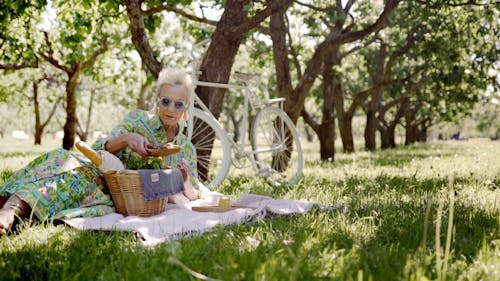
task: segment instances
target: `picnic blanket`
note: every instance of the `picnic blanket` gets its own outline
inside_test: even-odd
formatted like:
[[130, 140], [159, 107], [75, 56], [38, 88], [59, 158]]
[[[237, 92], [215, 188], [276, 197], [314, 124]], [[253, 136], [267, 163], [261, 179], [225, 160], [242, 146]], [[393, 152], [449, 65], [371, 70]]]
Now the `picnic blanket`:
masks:
[[240, 224], [253, 219], [261, 220], [268, 214], [283, 215], [287, 215], [305, 213], [311, 210], [313, 203], [299, 200], [283, 199], [276, 199], [266, 196], [251, 194], [243, 194], [236, 200], [231, 205], [245, 206], [249, 208], [238, 208], [223, 212], [200, 212], [191, 210], [193, 206], [202, 206], [213, 205], [214, 196], [220, 196], [220, 193], [214, 193], [203, 196], [205, 198], [196, 200], [184, 205], [167, 204], [166, 210], [158, 215], [147, 217], [129, 216], [125, 217], [119, 213], [114, 213], [99, 217], [76, 218], [63, 220], [69, 226], [82, 230], [110, 230], [131, 231], [135, 232], [142, 238], [141, 243], [145, 246], [154, 246], [161, 243], [177, 239], [191, 235], [203, 234], [218, 225]]

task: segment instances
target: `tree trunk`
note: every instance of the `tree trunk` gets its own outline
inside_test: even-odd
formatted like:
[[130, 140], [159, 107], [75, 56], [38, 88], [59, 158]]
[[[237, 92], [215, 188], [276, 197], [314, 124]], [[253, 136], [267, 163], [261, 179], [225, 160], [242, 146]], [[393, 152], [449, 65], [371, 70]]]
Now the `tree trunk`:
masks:
[[[332, 81], [333, 83], [333, 93], [335, 101], [334, 105], [337, 116], [340, 135], [342, 141], [343, 147], [344, 152], [349, 153], [354, 152], [354, 144], [352, 128], [352, 123], [353, 113], [344, 110], [344, 91], [342, 83], [342, 79], [339, 73], [334, 72]], [[337, 57], [337, 52], [333, 52], [334, 57]]]
[[323, 80], [322, 82], [323, 98], [322, 119], [320, 124], [317, 123], [310, 114], [309, 115], [304, 108], [301, 114], [305, 123], [311, 127], [317, 135], [320, 143], [320, 159], [323, 161], [334, 161], [335, 155], [335, 116], [334, 112], [335, 108], [334, 97], [334, 73], [333, 69], [334, 61], [331, 57], [325, 60], [323, 64]]
[[314, 140], [314, 136], [312, 132], [310, 131], [309, 126], [304, 126], [304, 130], [306, 135], [306, 139], [308, 142], [312, 142]]
[[[236, 144], [239, 140], [241, 135], [240, 130], [241, 123], [242, 121], [242, 117], [238, 118], [237, 119], [235, 112], [231, 112], [229, 115], [229, 119], [230, 119], [233, 126], [233, 139]], [[249, 130], [248, 135], [250, 136], [251, 135]]]
[[[206, 53], [200, 68], [201, 72], [199, 80], [204, 81], [222, 83], [227, 83], [229, 79], [236, 54], [243, 38], [243, 34], [229, 36], [229, 26], [224, 26], [220, 21], [219, 26], [223, 26], [215, 30], [217, 31], [212, 35], [212, 41]], [[198, 87], [196, 92], [203, 102], [207, 105], [214, 116], [218, 118], [222, 110], [222, 104], [226, 90], [222, 88], [218, 88]], [[217, 69], [217, 71], [208, 71], [212, 69]]]
[[428, 134], [427, 135], [428, 129], [425, 125], [422, 125], [419, 129], [418, 127], [417, 137], [417, 141], [422, 142], [427, 142]]
[[147, 98], [148, 90], [147, 92], [149, 84], [148, 86], [147, 78], [142, 85], [141, 83], [141, 86], [139, 90], [139, 94], [137, 100], [137, 107], [138, 109], [147, 110], [145, 111], [150, 110], [150, 106], [148, 96]]
[[355, 150], [354, 145], [354, 141], [352, 127], [352, 123], [353, 115], [345, 113], [341, 118], [339, 113], [339, 124], [338, 124], [341, 137], [343, 145], [344, 152], [347, 153], [353, 153]]
[[39, 103], [38, 98], [38, 82], [34, 81], [36, 82], [33, 82], [33, 99], [35, 118], [35, 125], [34, 144], [36, 145], [40, 145], [41, 143], [42, 136], [43, 132], [43, 128], [41, 124], [40, 115]]
[[[269, 1], [265, 9], [249, 18], [247, 6], [249, 1], [244, 1], [228, 0], [225, 5], [224, 12], [221, 17], [211, 38], [211, 43], [206, 52], [200, 67], [201, 74], [198, 80], [203, 81], [222, 83], [227, 83], [229, 79], [236, 54], [243, 39], [251, 29], [255, 28], [263, 21], [273, 13], [284, 11], [291, 4], [292, 0], [281, 0]], [[225, 93], [225, 89], [217, 88], [197, 87], [196, 92], [202, 101], [207, 105], [214, 116], [218, 118], [222, 110], [222, 105]], [[201, 175], [205, 175], [209, 172], [203, 165], [199, 165], [198, 170]], [[197, 152], [201, 155], [210, 155], [212, 150], [205, 150]], [[196, 143], [197, 139], [192, 139], [193, 143]], [[195, 126], [194, 130], [198, 130]]]
[[68, 74], [68, 81], [66, 87], [66, 122], [63, 128], [64, 134], [63, 141], [62, 145], [64, 149], [68, 150], [72, 149], [75, 141], [76, 130], [77, 126], [77, 122], [76, 105], [77, 105], [76, 98], [76, 87], [78, 83], [79, 72], [77, 71], [72, 74]]
[[149, 40], [145, 27], [144, 21], [142, 17], [141, 10], [141, 5], [142, 1], [138, 0], [125, 0], [124, 3], [126, 7], [128, 17], [130, 22], [129, 26], [133, 43], [141, 58], [142, 62], [150, 71], [155, 78], [157, 78], [162, 68], [162, 64], [157, 60], [150, 45]]
[[335, 127], [334, 104], [334, 74], [333, 67], [335, 63], [333, 57], [328, 57], [324, 60], [323, 67], [323, 79], [322, 83], [323, 95], [322, 121], [319, 127], [319, 132], [318, 136], [320, 141], [320, 159], [324, 161], [334, 161], [335, 155]]
[[388, 133], [388, 129], [385, 127], [380, 127], [379, 129], [380, 135], [381, 149], [385, 149], [390, 148], [390, 137]]
[[[382, 101], [382, 89], [374, 91], [371, 95], [371, 99], [368, 105], [366, 115], [366, 125], [364, 134], [365, 142], [365, 147], [368, 151], [372, 151], [376, 149], [376, 132], [379, 122], [377, 117], [377, 113]], [[377, 64], [375, 69], [375, 73], [372, 74], [372, 84], [375, 85], [382, 83], [384, 79], [385, 69], [385, 63], [387, 56], [387, 47], [385, 43], [381, 43], [377, 59]], [[391, 65], [387, 66], [390, 70]]]
[[406, 111], [405, 116], [406, 123], [405, 130], [405, 145], [410, 145], [416, 142], [417, 138], [417, 128], [415, 122], [415, 112], [413, 109], [409, 109], [411, 110]]
[[395, 126], [389, 126], [380, 130], [381, 144], [381, 148], [384, 149], [392, 148], [396, 147], [395, 142]]
[[323, 161], [335, 161], [335, 125], [334, 121], [329, 123], [321, 125], [320, 134], [319, 132], [318, 136], [320, 143], [320, 159]]
[[407, 126], [405, 132], [405, 145], [410, 145], [415, 143], [417, 138], [417, 129], [415, 126], [411, 125]]
[[370, 151], [372, 151], [376, 149], [376, 130], [378, 123], [378, 121], [375, 116], [377, 114], [370, 108], [369, 107], [366, 113], [366, 125], [364, 133], [365, 143], [365, 148]]

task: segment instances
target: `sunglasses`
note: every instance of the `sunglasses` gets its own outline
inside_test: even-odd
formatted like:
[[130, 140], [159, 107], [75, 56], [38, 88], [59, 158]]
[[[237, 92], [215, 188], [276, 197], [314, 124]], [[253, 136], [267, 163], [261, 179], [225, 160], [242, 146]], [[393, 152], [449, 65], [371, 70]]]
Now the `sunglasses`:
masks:
[[167, 97], [163, 97], [159, 98], [159, 101], [162, 106], [166, 108], [169, 108], [172, 103], [175, 110], [183, 110], [187, 107], [185, 102], [183, 101], [173, 101]]

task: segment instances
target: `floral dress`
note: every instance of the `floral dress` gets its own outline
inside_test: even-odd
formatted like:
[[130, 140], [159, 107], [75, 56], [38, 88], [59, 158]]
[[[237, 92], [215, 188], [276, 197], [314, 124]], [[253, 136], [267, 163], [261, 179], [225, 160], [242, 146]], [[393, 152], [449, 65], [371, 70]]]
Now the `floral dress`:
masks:
[[[121, 124], [113, 128], [108, 138], [102, 138], [97, 140], [92, 146], [95, 150], [104, 150], [104, 145], [108, 140], [119, 136], [126, 133], [137, 133], [145, 136], [149, 143], [159, 147], [167, 144], [167, 138], [164, 131], [162, 123], [158, 115], [149, 113], [142, 110], [134, 110], [125, 115], [124, 119]], [[167, 167], [176, 168], [178, 164], [185, 163], [189, 169], [191, 183], [193, 187], [198, 187], [198, 182], [196, 152], [195, 148], [191, 142], [182, 133], [180, 129], [172, 143], [182, 147], [179, 153], [165, 157], [161, 157], [162, 167], [165, 168]], [[115, 154], [123, 163], [127, 169], [138, 169], [141, 167], [147, 167], [152, 159], [152, 157], [148, 157], [142, 158], [128, 147]]]
[[[114, 206], [101, 172], [93, 163], [80, 153], [69, 151], [60, 148], [37, 157], [26, 166], [16, 172], [0, 186], [0, 196], [10, 196], [14, 193], [30, 205], [34, 214], [41, 220], [79, 217], [100, 216], [115, 212]], [[161, 121], [158, 116], [141, 110], [135, 110], [128, 113], [121, 124], [113, 129], [109, 138], [98, 139], [92, 146], [97, 150], [103, 150], [106, 141], [125, 133], [135, 132], [145, 136], [151, 144], [164, 145], [167, 141]], [[181, 152], [175, 155], [168, 156], [161, 159], [165, 166], [174, 167], [183, 162], [189, 166], [192, 186], [197, 187], [196, 157], [195, 148], [180, 132], [175, 138], [173, 143], [182, 147]], [[116, 154], [123, 162], [127, 168], [127, 164], [141, 165], [142, 160], [145, 166], [149, 157], [142, 158], [128, 147]]]
[[26, 166], [16, 172], [0, 186], [0, 196], [10, 196], [15, 193], [19, 197], [30, 205], [33, 212], [40, 220], [86, 216], [99, 216], [114, 212], [113, 202], [107, 193], [103, 178], [98, 168], [83, 155], [60, 148], [37, 157]]

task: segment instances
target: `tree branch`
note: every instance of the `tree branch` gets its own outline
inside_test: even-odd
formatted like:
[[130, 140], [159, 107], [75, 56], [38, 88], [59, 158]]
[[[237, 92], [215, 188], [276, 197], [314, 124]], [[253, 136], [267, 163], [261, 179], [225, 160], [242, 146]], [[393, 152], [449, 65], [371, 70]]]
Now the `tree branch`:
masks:
[[42, 124], [41, 125], [42, 128], [45, 128], [46, 126], [52, 118], [55, 113], [57, 106], [62, 99], [63, 99], [63, 95], [59, 95], [57, 99], [53, 105], [51, 110], [44, 123]]
[[154, 14], [159, 13], [163, 11], [173, 12], [185, 18], [196, 22], [208, 24], [213, 26], [217, 26], [218, 21], [210, 20], [206, 18], [202, 17], [198, 17], [183, 10], [179, 8], [178, 9], [175, 5], [171, 5], [166, 3], [159, 6], [148, 9], [149, 10], [142, 11], [142, 15], [146, 16], [150, 16]]
[[11, 64], [0, 64], [0, 70], [18, 70], [28, 68], [38, 68], [38, 60], [34, 63], [29, 63]]
[[321, 12], [326, 12], [326, 13], [334, 11], [336, 9], [335, 6], [319, 7], [306, 3], [299, 1], [295, 0], [293, 2], [301, 6], [303, 6], [308, 8], [314, 11]]
[[363, 49], [365, 48], [374, 42], [378, 39], [378, 34], [375, 34], [371, 39], [367, 41], [362, 45], [358, 45], [340, 54], [339, 56], [341, 60], [351, 54], [361, 49]]
[[320, 127], [319, 123], [315, 121], [312, 115], [304, 108], [303, 108], [301, 112], [301, 116], [306, 124], [307, 124], [317, 133], [319, 133]]
[[285, 14], [285, 19], [287, 27], [286, 28], [287, 35], [289, 44], [290, 54], [292, 58], [292, 60], [295, 66], [297, 73], [297, 79], [301, 79], [300, 78], [302, 75], [301, 65], [298, 58], [298, 54], [293, 44], [293, 37], [290, 32], [289, 24], [289, 20], [287, 16]]
[[343, 33], [340, 35], [335, 34], [331, 34], [327, 37], [327, 41], [333, 44], [339, 44], [352, 42], [360, 39], [364, 37], [369, 34], [374, 33], [378, 31], [384, 27], [388, 19], [392, 13], [397, 7], [399, 4], [400, 0], [387, 0], [383, 11], [375, 22], [371, 25], [360, 31], [348, 32]]
[[146, 32], [141, 10], [140, 5], [140, 0], [125, 0], [127, 11], [128, 16], [130, 21], [130, 28], [132, 36], [132, 41], [142, 60], [154, 77], [158, 77], [158, 75], [162, 68], [162, 65], [155, 57], [152, 49]]
[[240, 33], [242, 34], [248, 32], [248, 31], [258, 27], [263, 21], [271, 15], [280, 11], [284, 11], [292, 4], [293, 0], [270, 0], [265, 8], [256, 12], [254, 16], [248, 20], [243, 22], [241, 25], [236, 27], [235, 30], [236, 33]]
[[38, 54], [55, 67], [69, 74], [74, 72], [74, 70], [69, 67], [62, 64], [56, 59], [54, 57], [53, 53], [52, 44], [50, 40], [46, 31], [44, 31], [44, 39], [47, 45], [48, 49], [48, 53], [38, 53]]
[[469, 0], [471, 1], [460, 2], [454, 3], [456, 2], [448, 1], [438, 1], [438, 3], [430, 4], [429, 5], [429, 1], [421, 0], [416, 0], [414, 1], [418, 3], [426, 6], [430, 8], [439, 8], [443, 6], [455, 7], [466, 6], [481, 6], [496, 5], [500, 4], [500, 1], [491, 2], [487, 3], [478, 3], [477, 1]]
[[415, 38], [414, 34], [415, 34], [417, 27], [413, 27], [410, 31], [407, 36], [405, 45], [395, 51], [390, 55], [386, 65], [387, 65], [386, 70], [384, 76], [387, 79], [389, 79], [392, 72], [392, 68], [397, 58], [407, 53], [413, 45]]
[[95, 62], [98, 56], [102, 54], [108, 50], [108, 44], [104, 43], [104, 42], [100, 44], [100, 48], [93, 53], [91, 57], [90, 57], [80, 65], [80, 67], [83, 71], [84, 70], [92, 66]]
[[[392, 12], [397, 8], [399, 1], [397, 0], [387, 0], [383, 11], [375, 23], [360, 31], [350, 32], [342, 32], [340, 24], [327, 36], [327, 39], [318, 45], [312, 57], [309, 61], [304, 72], [304, 74], [296, 87], [294, 91], [298, 93], [308, 92], [312, 86], [317, 75], [325, 56], [331, 55], [333, 50], [342, 44], [358, 40], [371, 33], [376, 32], [383, 28]], [[337, 0], [338, 3], [341, 3], [341, 0]], [[299, 103], [304, 101], [295, 101]]]

